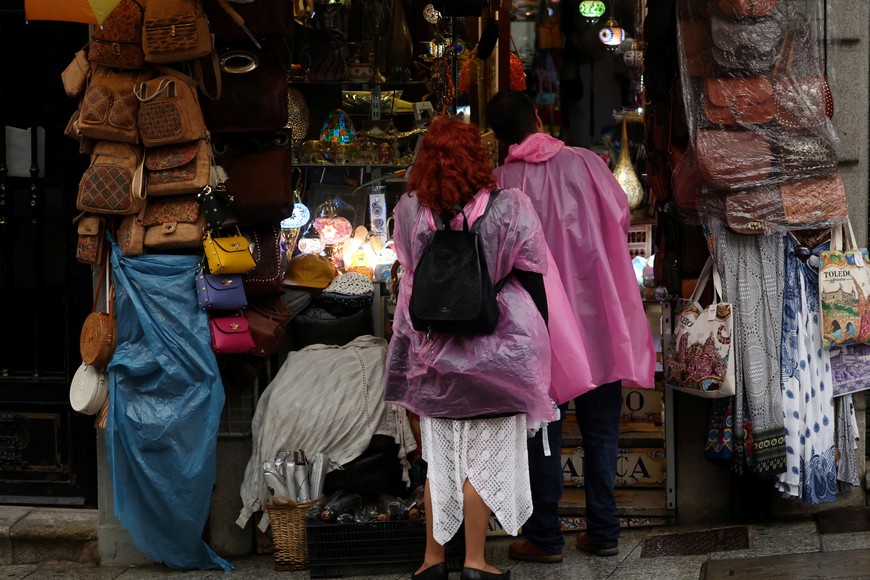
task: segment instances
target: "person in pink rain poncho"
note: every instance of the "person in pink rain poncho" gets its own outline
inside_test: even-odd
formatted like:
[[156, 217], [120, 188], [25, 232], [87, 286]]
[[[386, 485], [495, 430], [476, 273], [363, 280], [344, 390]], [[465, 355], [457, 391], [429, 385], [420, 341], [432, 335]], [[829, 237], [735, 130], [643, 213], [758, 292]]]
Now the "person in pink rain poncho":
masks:
[[[496, 182], [477, 127], [451, 118], [436, 120], [427, 132], [408, 182], [409, 193], [402, 196], [395, 208], [394, 245], [402, 269], [388, 355], [384, 398], [419, 415], [423, 457], [428, 466], [425, 495], [427, 539], [424, 563], [412, 577], [418, 580], [447, 580], [444, 545], [465, 523], [465, 559], [462, 580], [510, 578], [510, 571], [499, 571], [486, 563], [484, 549], [489, 514], [494, 513], [506, 531], [514, 536], [532, 512], [526, 441], [527, 426], [556, 419], [556, 408], [548, 393], [551, 359], [543, 278], [547, 268], [546, 245], [541, 225], [528, 197], [514, 188], [500, 191], [486, 214], [481, 218]], [[462, 207], [470, 226], [482, 218], [478, 231], [492, 281], [508, 280], [496, 297], [501, 312], [493, 334], [459, 334], [415, 331], [409, 319], [409, 305], [415, 267], [435, 232], [434, 211], [454, 228], [462, 227], [462, 216], [453, 217], [449, 209], [456, 205]]]
[[[500, 141], [511, 147], [503, 165], [495, 170], [499, 186], [519, 188], [529, 197], [540, 218], [550, 252], [550, 266], [544, 280], [548, 304], [553, 367], [551, 393], [563, 413], [573, 398], [584, 449], [584, 482], [586, 502], [586, 532], [576, 535], [577, 548], [602, 556], [617, 555], [619, 533], [614, 492], [623, 385], [645, 388], [654, 387], [655, 351], [628, 249], [627, 235], [630, 219], [627, 197], [603, 161], [588, 149], [568, 147], [561, 141], [541, 132], [542, 123], [530, 98], [519, 91], [501, 91], [487, 105], [487, 119]], [[542, 444], [537, 437], [528, 440], [534, 513], [522, 528], [525, 539], [512, 543], [508, 554], [514, 559], [541, 562], [561, 562], [564, 543], [557, 512], [563, 484], [562, 459], [556, 454], [548, 456], [541, 451]], [[562, 419], [549, 425], [549, 447], [561, 448]]]

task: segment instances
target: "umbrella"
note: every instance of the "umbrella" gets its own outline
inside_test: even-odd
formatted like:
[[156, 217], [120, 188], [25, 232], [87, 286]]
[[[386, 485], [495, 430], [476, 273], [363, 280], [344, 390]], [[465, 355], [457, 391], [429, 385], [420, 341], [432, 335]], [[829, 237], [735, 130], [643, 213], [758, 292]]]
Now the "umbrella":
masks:
[[25, 16], [27, 20], [52, 20], [84, 23], [89, 24], [101, 24], [112, 10], [116, 7], [120, 0], [25, 0]]

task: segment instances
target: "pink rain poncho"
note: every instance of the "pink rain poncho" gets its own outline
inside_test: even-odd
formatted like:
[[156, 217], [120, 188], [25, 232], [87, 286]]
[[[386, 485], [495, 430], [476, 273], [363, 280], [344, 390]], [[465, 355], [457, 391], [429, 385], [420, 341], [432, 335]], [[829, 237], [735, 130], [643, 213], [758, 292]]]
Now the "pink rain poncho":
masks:
[[[595, 386], [621, 380], [628, 386], [650, 388], [654, 387], [655, 353], [648, 323], [628, 251], [627, 234], [630, 218], [626, 195], [605, 164], [595, 153], [582, 148], [566, 147], [564, 142], [539, 132], [510, 147], [504, 166], [495, 169], [499, 186], [520, 188], [529, 197], [539, 216], [564, 289], [560, 291], [552, 269], [545, 278], [554, 364], [552, 392], [560, 403], [590, 390], [590, 384], [584, 384], [587, 370], [591, 373], [591, 383]], [[577, 329], [563, 328], [572, 321], [565, 315], [567, 309], [572, 309]], [[577, 353], [578, 347], [585, 351], [585, 356]]]
[[[459, 335], [433, 332], [430, 341], [426, 333], [413, 330], [408, 313], [414, 268], [436, 229], [431, 211], [420, 206], [413, 194], [402, 196], [394, 211], [395, 222], [394, 241], [398, 259], [403, 268], [388, 355], [384, 400], [400, 405], [421, 416], [460, 419], [503, 413], [526, 413], [528, 423], [553, 420], [553, 406], [547, 390], [550, 380], [550, 350], [547, 328], [530, 295], [511, 277], [497, 296], [501, 314], [495, 331], [490, 335]], [[515, 269], [544, 274], [547, 268], [546, 245], [538, 218], [527, 196], [516, 190], [502, 190], [479, 228], [490, 277], [497, 282]], [[489, 191], [482, 190], [464, 207], [470, 226], [481, 214], [489, 198]], [[461, 227], [462, 218], [458, 215], [450, 227]]]

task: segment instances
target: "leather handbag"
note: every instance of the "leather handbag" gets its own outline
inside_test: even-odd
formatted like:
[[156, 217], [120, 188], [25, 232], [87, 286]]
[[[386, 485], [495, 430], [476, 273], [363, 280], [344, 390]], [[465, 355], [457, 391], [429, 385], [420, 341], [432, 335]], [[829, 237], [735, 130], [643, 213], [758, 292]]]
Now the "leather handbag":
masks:
[[198, 193], [198, 198], [200, 201], [202, 210], [206, 219], [206, 227], [212, 231], [218, 231], [225, 227], [234, 227], [238, 225], [238, 221], [230, 208], [234, 198], [226, 190], [225, 186], [221, 183], [212, 186], [208, 186]]
[[680, 46], [686, 73], [692, 77], [706, 77], [713, 74], [713, 64], [710, 45], [710, 30], [709, 19], [693, 20], [682, 18], [678, 20]]
[[95, 146], [90, 165], [81, 178], [78, 189], [77, 208], [82, 211], [105, 214], [130, 215], [138, 213], [145, 203], [145, 193], [142, 162], [143, 156], [141, 148], [131, 144], [100, 141]]
[[765, 234], [780, 228], [785, 224], [781, 194], [776, 186], [767, 186], [734, 193], [730, 193], [724, 196], [724, 204], [726, 223], [727, 227], [736, 233], [745, 234]]
[[112, 10], [101, 24], [93, 27], [89, 46], [88, 57], [91, 63], [108, 67], [123, 69], [141, 69], [145, 67], [145, 60], [142, 44], [142, 31], [144, 15], [144, 3], [136, 0], [120, 0], [116, 7]]
[[216, 275], [208, 273], [201, 269], [196, 273], [196, 289], [199, 307], [204, 310], [240, 310], [248, 305], [241, 275], [233, 274]]
[[185, 143], [146, 149], [144, 165], [147, 177], [147, 192], [149, 197], [190, 194], [199, 193], [209, 185], [211, 165], [211, 148], [206, 138]]
[[204, 233], [205, 221], [204, 217], [200, 211], [198, 199], [192, 197], [168, 198], [149, 202], [146, 207], [142, 223], [145, 228], [145, 235], [144, 244], [147, 249], [168, 250], [190, 248], [197, 248], [201, 245]]
[[78, 97], [85, 89], [90, 71], [90, 66], [85, 48], [77, 52], [72, 60], [62, 73], [61, 78], [65, 93], [70, 97]]
[[751, 187], [764, 181], [770, 173], [772, 162], [772, 153], [768, 140], [763, 134], [747, 131], [731, 131], [702, 129], [697, 132], [696, 143], [696, 151], [697, 169], [702, 179], [712, 186], [718, 188], [728, 188]]
[[77, 231], [78, 237], [76, 249], [76, 259], [81, 263], [95, 265], [100, 265], [104, 257], [103, 246], [105, 235], [105, 218], [98, 216], [84, 216], [79, 219], [77, 225]]
[[137, 215], [125, 216], [118, 227], [117, 236], [117, 242], [120, 250], [126, 256], [137, 256], [145, 253], [144, 241], [145, 239], [145, 230], [143, 222], [145, 208], [144, 206]]
[[781, 23], [774, 17], [761, 18], [756, 20], [743, 19], [736, 21], [714, 14], [711, 18], [710, 38], [713, 61], [721, 68], [728, 71], [760, 72], [769, 70], [774, 66], [782, 38], [783, 32]]
[[[222, 51], [220, 58], [220, 74], [221, 90], [220, 99], [203, 101], [203, 111], [209, 130], [215, 133], [228, 133], [279, 130], [287, 125], [288, 109], [287, 72], [276, 50], [265, 48], [261, 51]], [[237, 66], [235, 58], [246, 64]]]
[[766, 16], [773, 14], [777, 10], [778, 0], [716, 0], [716, 4], [720, 12], [725, 15], [730, 17], [745, 18], [745, 17], [754, 18]]
[[[707, 398], [720, 398], [734, 395], [736, 386], [735, 360], [733, 334], [733, 305], [722, 301], [722, 287], [718, 271], [711, 256], [703, 269], [690, 299], [682, 301], [675, 314], [676, 320], [673, 346], [667, 352], [664, 366], [666, 383], [681, 391]], [[699, 302], [712, 274], [713, 280], [713, 302], [704, 309]]]
[[229, 177], [226, 184], [228, 190], [233, 196], [233, 212], [242, 226], [272, 224], [292, 215], [294, 206], [292, 171], [292, 153], [289, 135], [283, 131], [262, 136], [239, 137], [228, 142], [215, 139], [214, 144], [216, 163], [223, 167]]
[[255, 348], [247, 320], [240, 312], [226, 316], [209, 316], [209, 326], [211, 334], [211, 348], [217, 354], [246, 354]]
[[827, 139], [810, 131], [784, 131], [780, 133], [774, 148], [776, 153], [777, 165], [784, 178], [792, 180], [802, 177], [817, 177], [830, 174], [836, 171], [838, 161], [835, 149]]
[[252, 299], [265, 298], [279, 296], [285, 292], [283, 283], [285, 267], [284, 254], [281, 249], [282, 232], [277, 225], [250, 228], [243, 232], [249, 240], [252, 253], [256, 266], [243, 276], [246, 295]]
[[[83, 362], [99, 369], [105, 368], [111, 359], [116, 346], [116, 323], [114, 313], [114, 289], [109, 280], [108, 259], [104, 259], [95, 293], [92, 311], [86, 318], [81, 329], [80, 340], [80, 353]], [[107, 292], [107, 298], [108, 312], [97, 311], [97, 306], [104, 280], [109, 288]]]
[[145, 60], [151, 63], [169, 63], [196, 59], [207, 55], [212, 52], [213, 45], [207, 17], [199, 0], [148, 0], [145, 7], [142, 41]]
[[[236, 14], [240, 16], [250, 34], [259, 40], [287, 37], [293, 35], [293, 24], [294, 14], [292, 0], [259, 0], [248, 3], [235, 3], [231, 7]], [[237, 22], [234, 15], [228, 13], [226, 7], [219, 2], [206, 2], [204, 6], [213, 32], [218, 43], [253, 44], [245, 31]]]
[[245, 274], [256, 266], [245, 237], [241, 235], [224, 237], [213, 237], [208, 232], [202, 243], [205, 256], [208, 263], [210, 274]]
[[748, 77], [744, 78], [707, 78], [705, 84], [704, 115], [710, 123], [720, 125], [765, 124], [773, 120], [776, 110], [772, 92], [774, 87], [767, 77]]
[[94, 70], [81, 104], [77, 127], [80, 134], [87, 137], [129, 143], [137, 143], [139, 139], [137, 120], [139, 109], [139, 101], [133, 93], [134, 87], [139, 83], [151, 78], [152, 74], [148, 71], [118, 71], [98, 65]]
[[181, 73], [174, 73], [137, 84], [134, 91], [135, 96], [140, 102], [138, 113], [138, 125], [142, 143], [147, 147], [155, 147], [189, 142], [206, 138], [206, 127], [196, 92], [196, 81]]
[[776, 105], [776, 118], [781, 125], [791, 128], [812, 128], [820, 126], [833, 116], [834, 106], [832, 94], [827, 80], [816, 65], [809, 67], [815, 70], [802, 75], [795, 70], [795, 52], [800, 49], [799, 59], [804, 65], [819, 61], [818, 55], [812, 53], [810, 36], [803, 30], [791, 32], [786, 38], [776, 67], [773, 73], [774, 85], [774, 97]]
[[291, 314], [282, 297], [278, 296], [268, 301], [262, 301], [248, 306], [243, 313], [249, 324], [250, 330], [255, 346], [251, 354], [262, 357], [266, 357], [279, 351], [283, 345], [286, 329], [291, 318]]
[[842, 223], [848, 219], [848, 208], [843, 180], [838, 173], [824, 177], [811, 178], [803, 181], [783, 183], [779, 187], [782, 200], [784, 217], [788, 227], [795, 229], [809, 229], [830, 227], [837, 224]]

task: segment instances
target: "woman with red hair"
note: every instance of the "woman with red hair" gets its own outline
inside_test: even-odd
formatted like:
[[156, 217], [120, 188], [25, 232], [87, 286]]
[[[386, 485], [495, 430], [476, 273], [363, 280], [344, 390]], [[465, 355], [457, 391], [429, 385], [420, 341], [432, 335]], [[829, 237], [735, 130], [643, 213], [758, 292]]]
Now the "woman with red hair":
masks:
[[[548, 395], [550, 354], [543, 275], [547, 268], [546, 249], [540, 222], [526, 195], [516, 189], [500, 190], [485, 213], [495, 182], [492, 166], [476, 126], [450, 118], [434, 121], [424, 139], [408, 181], [409, 192], [396, 204], [394, 240], [397, 256], [405, 274], [401, 277], [387, 364], [385, 400], [402, 406], [420, 416], [422, 455], [428, 466], [425, 494], [427, 538], [424, 562], [412, 577], [417, 580], [447, 580], [444, 545], [465, 522], [465, 559], [461, 580], [510, 579], [510, 571], [499, 571], [485, 561], [484, 546], [489, 517], [494, 513], [505, 530], [515, 536], [532, 511], [526, 442], [527, 428], [554, 419], [555, 409]], [[492, 283], [507, 280], [496, 296], [501, 313], [493, 334], [461, 334], [414, 331], [408, 311], [415, 267], [436, 229], [434, 214], [453, 229], [462, 227], [464, 217], [455, 210], [460, 206], [470, 225], [481, 219], [478, 230]]]

